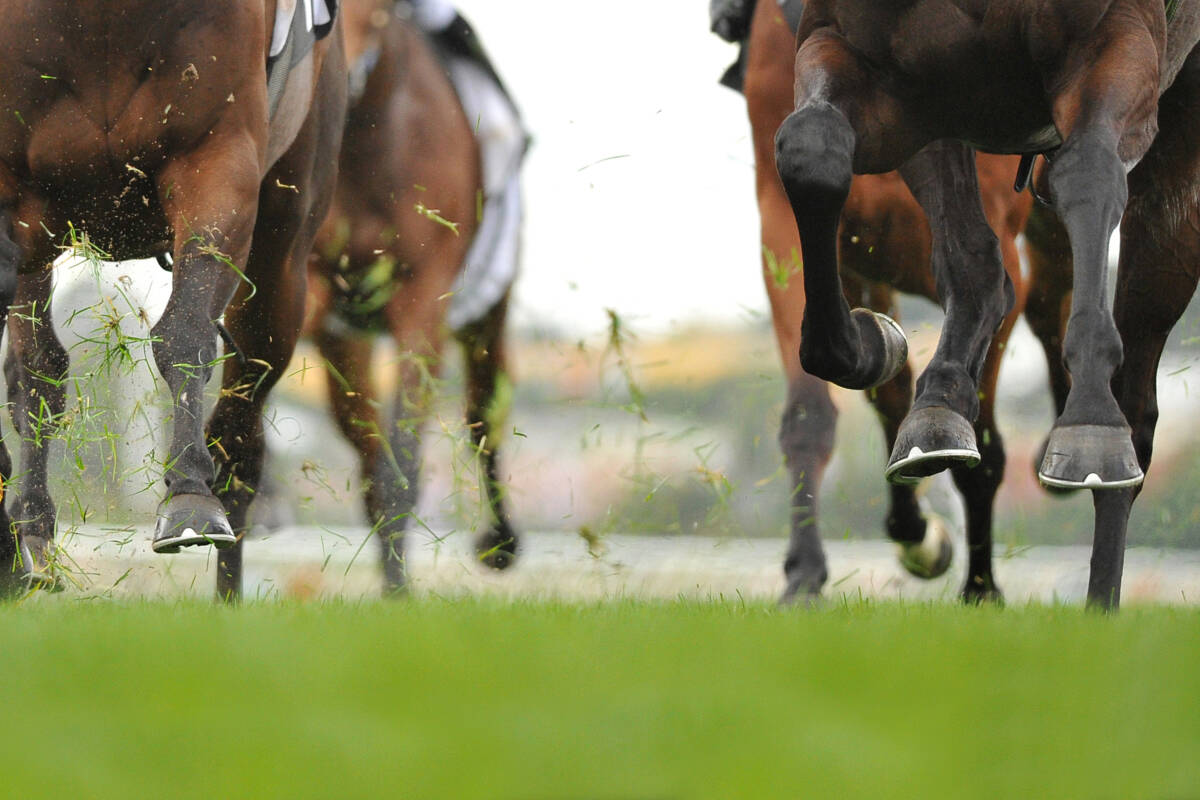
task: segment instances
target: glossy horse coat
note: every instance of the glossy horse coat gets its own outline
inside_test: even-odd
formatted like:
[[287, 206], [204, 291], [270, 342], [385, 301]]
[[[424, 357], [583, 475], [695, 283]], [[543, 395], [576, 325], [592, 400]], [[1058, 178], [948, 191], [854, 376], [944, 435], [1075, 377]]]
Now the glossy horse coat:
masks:
[[[427, 421], [447, 333], [446, 318], [456, 281], [478, 227], [483, 182], [479, 144], [442, 63], [420, 30], [395, 15], [390, 0], [351, 0], [344, 6], [349, 59], [362, 91], [350, 108], [341, 155], [340, 174], [331, 212], [322, 227], [312, 265], [313, 307], [308, 326], [329, 366], [328, 397], [340, 429], [358, 452], [367, 516], [380, 543], [386, 592], [405, 588], [404, 535], [412, 521], [420, 477], [421, 429]], [[504, 327], [507, 295], [482, 318], [453, 333], [464, 349], [468, 429], [483, 465], [482, 486], [493, 525], [477, 542], [481, 562], [498, 569], [509, 566], [517, 549], [517, 535], [509, 522], [496, 452], [502, 432], [501, 384], [505, 379]], [[389, 333], [396, 346], [390, 401], [379, 403], [371, 354], [382, 330]]]
[[[1149, 461], [1153, 374], [1165, 335], [1196, 281], [1187, 251], [1196, 209], [1197, 147], [1191, 128], [1197, 106], [1196, 42], [1200, 37], [1200, 14], [1195, 3], [1154, 0], [919, 0], [884, 4], [859, 0], [815, 0], [804, 7], [795, 60], [795, 108], [777, 134], [777, 163], [804, 245], [807, 304], [800, 358], [808, 371], [847, 386], [871, 386], [885, 380], [903, 340], [869, 314], [852, 313], [842, 297], [837, 271], [836, 228], [852, 174], [898, 169], [934, 223], [933, 269], [947, 317], [936, 355], [918, 383], [913, 409], [899, 430], [888, 473], [895, 480], [906, 480], [970, 460], [977, 451], [972, 422], [979, 416], [979, 384], [990, 343], [1015, 299], [980, 203], [972, 147], [999, 153], [1048, 154], [1047, 189], [1070, 238], [1074, 289], [1063, 348], [1071, 385], [1038, 474], [1048, 486], [1096, 489], [1097, 521], [1088, 601], [1103, 606], [1117, 605], [1128, 507]], [[1109, 235], [1125, 215], [1115, 320], [1104, 301]], [[1162, 282], [1185, 261], [1187, 292], [1164, 297]]]
[[[759, 0], [752, 22], [745, 57], [745, 88], [755, 145], [758, 202], [762, 221], [765, 280], [789, 389], [779, 439], [795, 485], [791, 540], [785, 564], [788, 596], [819, 592], [828, 574], [818, 532], [817, 491], [832, 450], [835, 413], [827, 383], [802, 369], [799, 356], [806, 299], [800, 264], [794, 262], [801, 246], [791, 208], [775, 167], [775, 133], [793, 107], [793, 66], [796, 40], [776, 2]], [[952, 474], [966, 504], [969, 565], [962, 593], [969, 601], [1000, 596], [992, 574], [992, 512], [995, 496], [1006, 469], [1004, 446], [993, 417], [996, 381], [1007, 337], [1029, 291], [1032, 306], [1026, 311], [1052, 357], [1051, 372], [1062, 374], [1058, 342], [1058, 299], [1069, 284], [1069, 261], [1052, 247], [1059, 229], [1053, 215], [1040, 208], [1039, 225], [1025, 230], [1033, 202], [1029, 194], [1013, 192], [1016, 157], [983, 155], [977, 160], [981, 197], [988, 222], [998, 238], [1006, 271], [1015, 285], [1017, 301], [992, 343], [980, 381], [980, 413], [975, 422], [975, 438], [982, 443], [979, 467], [957, 466]], [[932, 240], [924, 213], [897, 173], [854, 177], [842, 212], [837, 244], [843, 291], [849, 301], [883, 313], [893, 313], [896, 290], [938, 300], [930, 264]], [[933, 577], [949, 567], [950, 543], [942, 521], [923, 515], [911, 481], [891, 486], [886, 528], [889, 537], [901, 544], [902, 563], [918, 576]], [[889, 450], [912, 401], [912, 371], [905, 363], [897, 375], [866, 393], [883, 422]], [[1029, 287], [1021, 276], [1016, 236], [1025, 231], [1032, 269]]]
[[[20, 309], [8, 319], [12, 345], [6, 367], [14, 423], [21, 439], [23, 478], [0, 528], [15, 520], [18, 538], [0, 537], [6, 583], [51, 579], [44, 571], [55, 529], [55, 509], [46, 486], [45, 432], [33, 428], [62, 414], [67, 356], [49, 324], [38, 324], [49, 299], [49, 267], [73, 230], [115, 260], [171, 253], [174, 260], [172, 297], [153, 331], [155, 361], [172, 395], [173, 419], [156, 543], [164, 551], [191, 544], [236, 545], [262, 464], [262, 405], [291, 355], [302, 322], [306, 260], [318, 223], [325, 215], [344, 115], [345, 73], [339, 31], [320, 42], [290, 75], [275, 118], [269, 118], [265, 66], [276, 5], [273, 0], [188, 2], [34, 0], [0, 3], [5, 24], [0, 36], [0, 269], [0, 311]], [[221, 319], [240, 357], [226, 359], [223, 388], [205, 435], [204, 386], [216, 363]], [[6, 481], [12, 470], [5, 452], [0, 468]]]

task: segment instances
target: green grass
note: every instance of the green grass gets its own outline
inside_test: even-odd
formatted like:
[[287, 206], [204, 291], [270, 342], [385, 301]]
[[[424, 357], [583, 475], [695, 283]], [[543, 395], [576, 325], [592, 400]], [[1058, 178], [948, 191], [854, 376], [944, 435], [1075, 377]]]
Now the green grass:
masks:
[[189, 797], [618, 798], [1195, 798], [1200, 791], [1200, 611], [1137, 608], [1108, 619], [1072, 608], [964, 609], [953, 606], [866, 604], [807, 612], [728, 603], [512, 604], [496, 600], [420, 600], [391, 604], [250, 604], [233, 610], [198, 604], [91, 604], [61, 599], [0, 609], [0, 661], [8, 690], [0, 749], [0, 797]]

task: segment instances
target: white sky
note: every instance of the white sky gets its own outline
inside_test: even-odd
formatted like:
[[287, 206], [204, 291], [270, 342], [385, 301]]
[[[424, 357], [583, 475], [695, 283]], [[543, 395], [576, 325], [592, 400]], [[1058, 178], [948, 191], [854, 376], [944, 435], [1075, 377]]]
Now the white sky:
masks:
[[753, 188], [752, 157], [744, 100], [716, 82], [737, 51], [708, 31], [708, 6], [701, 0], [610, 0], [588, 3], [548, 0], [461, 0], [458, 7], [472, 21], [523, 111], [536, 141], [526, 163], [524, 183], [527, 213], [522, 274], [517, 285], [514, 321], [521, 326], [548, 322], [577, 334], [594, 333], [606, 326], [605, 308], [614, 308], [641, 332], [662, 331], [694, 321], [737, 321], [766, 313], [766, 301], [758, 264], [758, 221]]

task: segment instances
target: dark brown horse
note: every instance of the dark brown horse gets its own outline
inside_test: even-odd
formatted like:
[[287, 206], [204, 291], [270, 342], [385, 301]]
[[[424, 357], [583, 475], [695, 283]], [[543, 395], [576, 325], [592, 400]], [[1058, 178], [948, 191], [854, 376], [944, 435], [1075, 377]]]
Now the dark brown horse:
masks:
[[[386, 591], [405, 587], [403, 539], [417, 496], [421, 454], [420, 432], [429, 415], [434, 379], [439, 373], [455, 286], [481, 222], [483, 175], [479, 143], [443, 64], [420, 31], [393, 12], [391, 0], [347, 0], [344, 10], [352, 82], [361, 87], [349, 111], [341, 155], [340, 174], [331, 212], [320, 231], [312, 266], [313, 309], [308, 325], [329, 367], [328, 394], [337, 423], [358, 452], [367, 515], [381, 544]], [[498, 382], [504, 380], [505, 356], [503, 334], [507, 303], [507, 290], [483, 317], [452, 332], [464, 348], [468, 428], [485, 467], [484, 488], [495, 524], [477, 543], [481, 561], [497, 569], [507, 566], [516, 552], [517, 536], [510, 525], [498, 473], [497, 447], [502, 430], [497, 402]], [[373, 385], [372, 350], [385, 330], [396, 344], [394, 381], [389, 400], [381, 409]]]
[[[799, 356], [806, 303], [805, 286], [794, 258], [801, 245], [790, 205], [775, 167], [775, 134], [793, 107], [794, 34], [776, 0], [759, 0], [743, 54], [744, 86], [753, 134], [766, 283], [789, 392], [780, 430], [780, 442], [794, 482], [791, 541], [785, 562], [786, 600], [799, 593], [818, 594], [828, 574], [818, 533], [817, 494], [832, 448], [836, 414], [826, 382], [802, 369]], [[1000, 597], [992, 573], [992, 516], [995, 496], [1005, 471], [1005, 450], [994, 420], [995, 387], [1005, 343], [1026, 296], [1015, 238], [1026, 228], [1032, 205], [1031, 195], [1012, 191], [1018, 161], [1015, 157], [983, 155], [977, 161], [981, 198], [988, 223], [998, 238], [1005, 269], [1013, 282], [1017, 300], [1000, 326], [987, 353], [979, 383], [980, 405], [974, 428], [980, 445], [977, 468], [962, 464], [953, 469], [954, 480], [965, 501], [969, 562], [962, 594], [967, 601]], [[842, 211], [837, 243], [844, 294], [851, 302], [881, 313], [894, 313], [896, 290], [938, 300], [931, 266], [931, 238], [925, 214], [897, 173], [855, 176]], [[950, 565], [951, 547], [943, 522], [923, 515], [914, 492], [915, 481], [892, 484], [885, 530], [901, 547], [901, 562], [921, 578], [939, 575]], [[897, 374], [866, 393], [884, 425], [889, 449], [912, 402], [912, 370], [905, 361]], [[1037, 252], [1030, 262], [1053, 273], [1059, 256], [1042, 248], [1056, 221], [1045, 220], [1046, 233], [1031, 232], [1026, 245]], [[1053, 307], [1051, 324], [1034, 327], [1056, 336], [1058, 309]], [[1056, 344], [1045, 338], [1054, 352], [1052, 371], [1062, 372]], [[1043, 269], [1032, 274], [1040, 301]], [[1048, 304], [1035, 302], [1033, 312], [1042, 311]]]
[[[339, 31], [312, 46], [288, 74], [279, 73], [269, 100], [266, 68], [277, 10], [275, 1], [213, 0], [194, 2], [33, 0], [0, 3], [5, 22], [0, 41], [0, 310], [20, 309], [8, 317], [11, 345], [6, 367], [14, 423], [21, 440], [23, 477], [18, 496], [0, 520], [1, 579], [11, 591], [41, 578], [55, 530], [55, 508], [46, 486], [46, 434], [63, 411], [67, 355], [47, 321], [51, 266], [70, 230], [81, 230], [114, 260], [172, 253], [174, 289], [154, 332], [154, 358], [172, 394], [174, 421], [154, 547], [160, 553], [209, 542], [238, 557], [238, 539], [259, 477], [263, 447], [261, 412], [268, 393], [290, 359], [303, 319], [306, 262], [318, 224], [325, 216], [344, 116], [346, 73]], [[205, 434], [203, 390], [217, 360], [219, 330], [225, 333], [237, 357], [225, 360], [223, 387]], [[0, 472], [7, 482], [12, 464], [3, 451]], [[6, 535], [12, 520], [18, 537]]]
[[[981, 206], [972, 147], [997, 153], [1049, 154], [1048, 191], [1071, 240], [1074, 288], [1063, 347], [1071, 385], [1038, 474], [1048, 486], [1094, 489], [1096, 524], [1088, 597], [1093, 606], [1118, 606], [1127, 516], [1149, 461], [1155, 417], [1154, 377], [1164, 341], [1196, 285], [1200, 143], [1190, 126], [1200, 108], [1200, 5], [1190, 0], [917, 0], [885, 4], [856, 0], [814, 0], [804, 6], [795, 61], [795, 109], [778, 132], [776, 162], [803, 240], [807, 297], [800, 355], [806, 370], [847, 387], [868, 387], [888, 380], [904, 344], [898, 329], [866, 310], [851, 311], [843, 298], [837, 270], [837, 222], [854, 173], [876, 173], [898, 168], [933, 224], [933, 271], [947, 317], [936, 355], [918, 383], [916, 399], [899, 432], [888, 469], [892, 479], [906, 480], [979, 458], [973, 422], [979, 415], [979, 388], [990, 343], [1014, 303], [1014, 290]], [[1105, 298], [1109, 236], [1124, 217], [1115, 313], [1110, 313]]]

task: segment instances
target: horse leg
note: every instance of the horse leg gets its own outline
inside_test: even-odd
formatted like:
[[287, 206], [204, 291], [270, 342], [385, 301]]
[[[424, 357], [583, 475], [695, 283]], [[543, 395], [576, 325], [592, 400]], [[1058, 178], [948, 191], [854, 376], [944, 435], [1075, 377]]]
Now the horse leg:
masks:
[[242, 594], [243, 535], [248, 525], [249, 510], [260, 482], [266, 447], [262, 419], [269, 392], [284, 374], [300, 335], [305, 314], [307, 266], [317, 231], [329, 210], [337, 172], [336, 154], [341, 140], [345, 110], [345, 88], [340, 34], [324, 61], [307, 118], [290, 147], [254, 189], [258, 201], [251, 242], [245, 262], [247, 274], [227, 315], [231, 354], [227, 354], [220, 395], [207, 425], [207, 439], [215, 456], [216, 489], [237, 541], [218, 555], [216, 589], [218, 599], [236, 601]]
[[[843, 295], [837, 256], [837, 230], [854, 171], [882, 171], [892, 168], [888, 155], [879, 153], [881, 143], [901, 154], [918, 148], [895, 105], [872, 84], [869, 73], [845, 44], [835, 37], [817, 32], [805, 40], [796, 55], [796, 109], [784, 121], [776, 133], [775, 162], [801, 239], [804, 259], [803, 281], [808, 301], [802, 322], [800, 360], [807, 372], [847, 388], [864, 389], [876, 386], [899, 373], [907, 357], [907, 342], [901, 329], [890, 318], [865, 309], [851, 311]], [[870, 117], [894, 121], [889, 138], [862, 132]]]
[[[23, 552], [18, 534], [11, 522], [4, 498], [12, 473], [12, 460], [5, 444], [0, 438], [0, 599], [16, 596], [28, 589], [31, 559], [27, 551]], [[9, 210], [0, 210], [0, 323], [5, 320], [16, 293], [21, 256], [21, 248], [13, 241], [12, 220]]]
[[10, 346], [4, 363], [13, 425], [20, 439], [22, 473], [11, 516], [30, 558], [31, 581], [47, 589], [55, 585], [51, 553], [56, 527], [56, 509], [49, 492], [47, 472], [50, 442], [65, 410], [65, 380], [69, 366], [68, 355], [54, 331], [50, 306], [53, 273], [47, 269], [27, 274], [19, 279], [13, 308], [17, 310], [9, 319]]
[[[943, 575], [953, 560], [953, 547], [948, 526], [941, 517], [923, 513], [915, 491], [915, 484], [894, 484], [889, 484], [889, 507], [885, 522], [885, 531], [888, 537], [899, 545], [899, 562], [911, 574], [924, 580]], [[894, 378], [864, 393], [879, 417], [889, 453], [893, 446], [901, 423], [911, 406], [913, 393], [913, 372], [907, 359], [902, 369]], [[865, 285], [849, 274], [843, 274], [849, 300], [860, 299], [867, 308], [896, 317], [893, 290], [880, 284]]]
[[1122, 342], [1106, 301], [1109, 239], [1124, 212], [1128, 195], [1127, 166], [1143, 155], [1156, 124], [1151, 92], [1159, 85], [1159, 55], [1152, 41], [1116, 30], [1107, 33], [1103, 50], [1089, 54], [1090, 70], [1053, 101], [1054, 122], [1066, 138], [1049, 168], [1048, 179], [1055, 206], [1070, 238], [1073, 260], [1073, 289], [1070, 314], [1064, 339], [1064, 360], [1072, 380], [1064, 408], [1053, 427], [1039, 476], [1044, 483], [1061, 488], [1115, 489], [1139, 485], [1143, 479], [1129, 426], [1111, 389], [1112, 378], [1123, 357]]
[[239, 351], [226, 359], [220, 395], [209, 420], [207, 435], [217, 468], [214, 490], [223, 505], [238, 543], [219, 554], [216, 587], [217, 598], [227, 601], [239, 599], [242, 589], [243, 537], [248, 526], [248, 512], [261, 481], [265, 447], [263, 413], [270, 391], [285, 372], [298, 340], [304, 313], [306, 278], [304, 264], [311, 248], [313, 223], [295, 239], [280, 234], [279, 217], [270, 208], [279, 197], [263, 198], [264, 213], [257, 231], [248, 264], [248, 277], [258, 285], [259, 291], [240, 290], [227, 312], [228, 330]]
[[213, 496], [214, 463], [204, 440], [204, 391], [213, 370], [217, 353], [218, 325], [246, 270], [257, 211], [261, 156], [253, 135], [239, 131], [212, 134], [193, 151], [171, 158], [157, 174], [159, 197], [174, 232], [173, 290], [161, 318], [152, 330], [154, 359], [170, 391], [173, 404], [173, 424], [165, 473], [167, 495], [159, 506], [153, 548], [158, 553], [176, 553], [181, 547], [208, 544], [223, 548], [233, 547], [237, 540], [220, 502]]
[[929, 219], [941, 223], [932, 225], [931, 266], [937, 291], [947, 315], [934, 357], [917, 382], [917, 395], [912, 408], [902, 424], [885, 473], [891, 482], [911, 483], [960, 463], [973, 467], [981, 461], [973, 424], [979, 414], [978, 386], [991, 340], [1015, 302], [1013, 283], [1005, 271], [999, 241], [990, 228], [981, 204], [974, 151], [962, 142], [943, 140], [928, 145], [902, 166], [900, 172]]
[[483, 460], [485, 494], [495, 525], [479, 537], [476, 543], [476, 550], [482, 563], [494, 569], [504, 569], [511, 565], [518, 550], [518, 534], [512, 528], [505, 502], [506, 491], [499, 473], [498, 450], [509, 408], [508, 383], [503, 332], [507, 315], [508, 299], [507, 295], [481, 320], [457, 335], [463, 346], [466, 374], [467, 420], [473, 443]]
[[403, 550], [405, 533], [418, 497], [421, 462], [421, 432], [427, 420], [433, 397], [434, 383], [440, 371], [445, 297], [451, 289], [453, 276], [425, 265], [415, 265], [413, 274], [393, 299], [388, 309], [389, 323], [398, 350], [397, 380], [390, 412], [380, 432], [377, 453], [370, 470], [367, 500], [372, 525], [380, 540], [386, 593], [397, 593], [406, 590], [407, 578]]
[[1016, 314], [1010, 314], [989, 348], [979, 383], [980, 410], [974, 425], [975, 436], [980, 455], [979, 465], [972, 467], [962, 463], [951, 467], [952, 477], [963, 499], [966, 513], [967, 575], [960, 595], [966, 603], [1003, 602], [1003, 596], [995, 581], [993, 573], [993, 530], [995, 498], [1004, 476], [1006, 461], [1004, 445], [994, 415], [997, 381], [1006, 342], [1016, 319]]
[[[1029, 290], [1024, 311], [1025, 319], [1041, 346], [1045, 355], [1051, 392], [1057, 417], [1063, 412], [1070, 387], [1070, 377], [1063, 363], [1063, 350], [1062, 339], [1072, 287], [1070, 242], [1066, 231], [1053, 211], [1041, 205], [1035, 205], [1025, 229], [1026, 251], [1029, 268]], [[1044, 458], [1046, 447], [1044, 442], [1035, 457], [1033, 466], [1036, 473]]]
[[[379, 427], [377, 409], [378, 403], [373, 394], [374, 381], [372, 367], [373, 335], [352, 330], [345, 324], [325, 316], [314, 336], [315, 342], [327, 366], [328, 374], [326, 382], [327, 395], [333, 417], [341, 432], [358, 454], [361, 481], [368, 481], [379, 450]], [[371, 507], [367, 503], [366, 514], [371, 519]]]
[[1062, 363], [1062, 337], [1072, 289], [1071, 258], [1070, 242], [1066, 231], [1053, 210], [1035, 204], [1025, 229], [1026, 253], [1029, 266], [1029, 289], [1024, 310], [1024, 317], [1045, 353], [1048, 370], [1049, 384], [1057, 413], [1062, 413], [1070, 386], [1070, 377]]
[[[1158, 415], [1156, 377], [1161, 354], [1168, 335], [1185, 310], [1200, 279], [1200, 207], [1196, 194], [1200, 181], [1200, 143], [1190, 125], [1200, 104], [1200, 56], [1194, 52], [1159, 104], [1160, 132], [1147, 154], [1129, 176], [1129, 201], [1122, 224], [1118, 277], [1113, 316], [1124, 345], [1124, 360], [1113, 379], [1113, 390], [1130, 427], [1140, 469], [1149, 470]], [[1119, 606], [1127, 525], [1131, 508], [1140, 486], [1121, 490], [1093, 492], [1096, 518], [1087, 604], [1094, 609], [1114, 610]]]
[[757, 197], [761, 224], [762, 270], [787, 387], [778, 440], [790, 478], [790, 535], [783, 568], [786, 583], [781, 603], [818, 597], [828, 576], [827, 562], [819, 534], [817, 499], [824, 473], [832, 452], [837, 413], [825, 381], [804, 371], [800, 363], [801, 332], [806, 304], [804, 282], [798, 277], [800, 244], [794, 217], [775, 165], [775, 135], [793, 102], [790, 81], [777, 79], [778, 64], [795, 52], [792, 35], [772, 37], [774, 23], [766, 17], [768, 9], [758, 8], [753, 24], [751, 43], [747, 51], [746, 96], [755, 149]]

